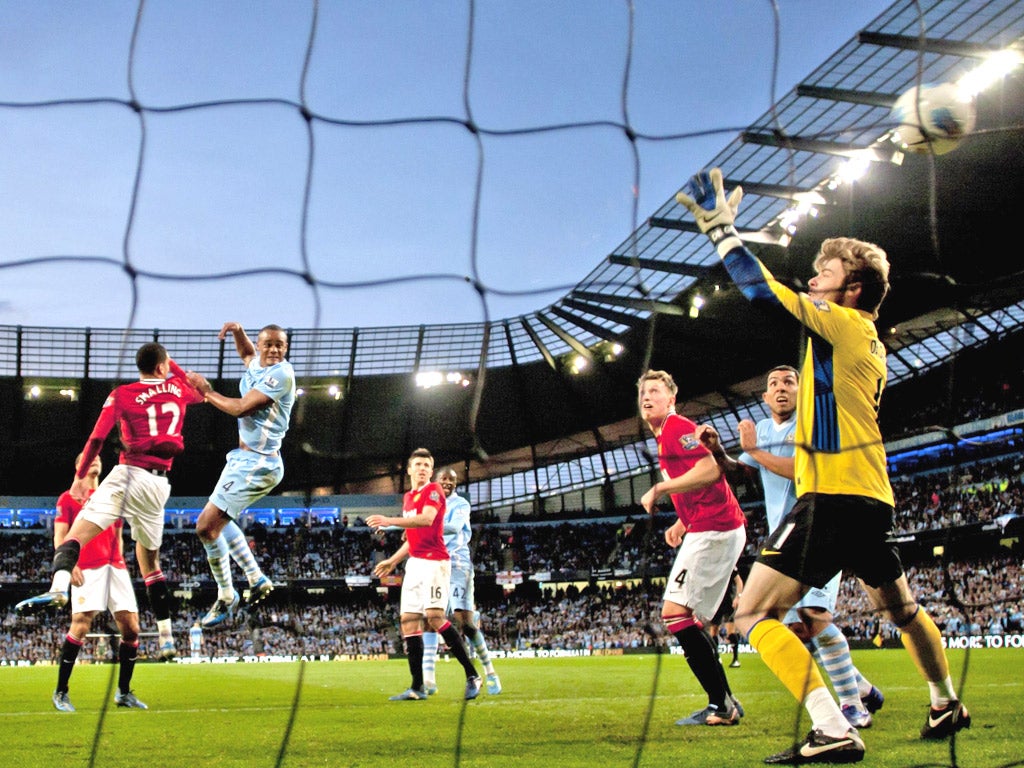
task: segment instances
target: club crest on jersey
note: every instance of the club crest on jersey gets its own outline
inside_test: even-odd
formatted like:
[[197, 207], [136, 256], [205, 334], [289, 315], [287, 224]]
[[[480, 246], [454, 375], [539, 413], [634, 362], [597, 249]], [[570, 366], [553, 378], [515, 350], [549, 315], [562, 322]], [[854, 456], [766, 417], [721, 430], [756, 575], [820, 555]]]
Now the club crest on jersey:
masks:
[[685, 450], [693, 450], [697, 448], [699, 444], [699, 441], [693, 433], [688, 435], [684, 435], [679, 438], [679, 442]]
[[826, 300], [822, 299], [815, 299], [811, 301], [813, 306], [820, 311], [827, 312], [831, 312], [831, 307], [830, 303]]

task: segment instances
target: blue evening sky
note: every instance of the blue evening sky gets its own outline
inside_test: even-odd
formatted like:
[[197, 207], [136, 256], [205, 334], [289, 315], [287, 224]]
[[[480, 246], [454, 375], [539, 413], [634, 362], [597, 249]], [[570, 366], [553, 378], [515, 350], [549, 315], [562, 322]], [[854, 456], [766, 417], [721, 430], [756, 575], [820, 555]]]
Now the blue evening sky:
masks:
[[[306, 123], [295, 108], [283, 104], [186, 107], [225, 100], [304, 100], [315, 115], [351, 122], [449, 117], [499, 132], [587, 121], [623, 122], [623, 79], [629, 14], [626, 0], [484, 0], [476, 2], [468, 107], [462, 95], [470, 4], [453, 0], [321, 0], [315, 41], [303, 86], [304, 59], [314, 5], [300, 0], [147, 0], [128, 68], [137, 3], [126, 0], [0, 0], [0, 100], [4, 105], [86, 99], [97, 103], [24, 108], [0, 105], [0, 325], [218, 329], [225, 320], [300, 328], [456, 323], [483, 320], [485, 307], [463, 276], [473, 276], [473, 220], [478, 151], [472, 134], [453, 120], [371, 127], [312, 122], [313, 164], [305, 245], [301, 236], [304, 187], [310, 147]], [[526, 313], [556, 301], [627, 237], [633, 226], [634, 151], [619, 127], [590, 127], [521, 135], [482, 135], [483, 173], [475, 247], [476, 274], [486, 287], [525, 295], [486, 295], [491, 320]], [[771, 104], [775, 20], [770, 0], [635, 0], [634, 46], [625, 109], [636, 132], [658, 136], [708, 132], [705, 136], [636, 143], [641, 169], [637, 211], [641, 222]], [[776, 0], [781, 34], [775, 97], [781, 97], [891, 4], [888, 0]], [[132, 281], [122, 267], [126, 255], [136, 269], [172, 276], [243, 275], [212, 280], [136, 279], [138, 307], [132, 317]], [[314, 290], [300, 277], [271, 270], [305, 271], [304, 257], [315, 279], [352, 286]], [[102, 99], [129, 100], [131, 90], [148, 111], [142, 114]], [[134, 211], [131, 204], [141, 149], [142, 163]], [[74, 255], [82, 261], [23, 262]], [[429, 274], [440, 279], [401, 281]]]

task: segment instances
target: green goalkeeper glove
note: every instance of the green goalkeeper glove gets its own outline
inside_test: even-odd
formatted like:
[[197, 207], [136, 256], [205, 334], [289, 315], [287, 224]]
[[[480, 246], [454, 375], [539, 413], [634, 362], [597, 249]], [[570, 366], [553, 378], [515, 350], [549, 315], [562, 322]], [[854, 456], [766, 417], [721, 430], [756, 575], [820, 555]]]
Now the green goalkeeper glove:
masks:
[[721, 170], [716, 167], [709, 172], [701, 171], [693, 176], [676, 195], [676, 200], [693, 214], [697, 225], [702, 233], [707, 234], [722, 256], [738, 244], [731, 242], [732, 237], [739, 240], [734, 223], [743, 194], [742, 187], [737, 186], [726, 198]]

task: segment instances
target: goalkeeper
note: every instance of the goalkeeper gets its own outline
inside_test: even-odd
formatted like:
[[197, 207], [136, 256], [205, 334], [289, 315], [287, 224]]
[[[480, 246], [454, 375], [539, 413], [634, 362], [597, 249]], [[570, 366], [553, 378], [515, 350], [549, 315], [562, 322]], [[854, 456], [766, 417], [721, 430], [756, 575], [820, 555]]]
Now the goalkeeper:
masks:
[[806, 294], [799, 294], [777, 282], [763, 264], [743, 245], [734, 224], [743, 191], [738, 186], [726, 197], [720, 169], [698, 173], [675, 198], [694, 215], [699, 229], [711, 239], [732, 279], [748, 299], [759, 305], [781, 307], [808, 328], [809, 336], [799, 382], [795, 458], [796, 504], [765, 543], [749, 574], [737, 610], [736, 623], [773, 673], [807, 709], [813, 725], [805, 740], [764, 760], [770, 764], [860, 761], [864, 753], [864, 742], [843, 716], [802, 641], [779, 620], [812, 586], [822, 587], [842, 569], [856, 573], [873, 604], [900, 628], [903, 643], [930, 688], [930, 708], [920, 737], [941, 740], [970, 725], [970, 716], [954, 690], [939, 630], [911, 593], [898, 553], [887, 541], [894, 517], [894, 500], [886, 469], [886, 456], [876, 416], [887, 373], [886, 354], [873, 323], [889, 288], [886, 252], [873, 244], [850, 238], [831, 238], [822, 242]]

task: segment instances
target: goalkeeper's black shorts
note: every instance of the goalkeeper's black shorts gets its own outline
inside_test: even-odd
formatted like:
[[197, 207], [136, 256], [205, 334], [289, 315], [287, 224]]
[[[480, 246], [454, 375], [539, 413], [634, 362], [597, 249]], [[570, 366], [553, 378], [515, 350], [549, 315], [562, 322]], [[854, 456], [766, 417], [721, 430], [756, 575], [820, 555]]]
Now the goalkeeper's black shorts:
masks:
[[810, 586], [823, 587], [840, 571], [858, 576], [868, 585], [874, 587], [895, 582], [904, 571], [897, 549], [890, 539], [894, 514], [893, 506], [866, 496], [808, 493], [800, 497], [792, 509], [762, 546], [757, 561]]

